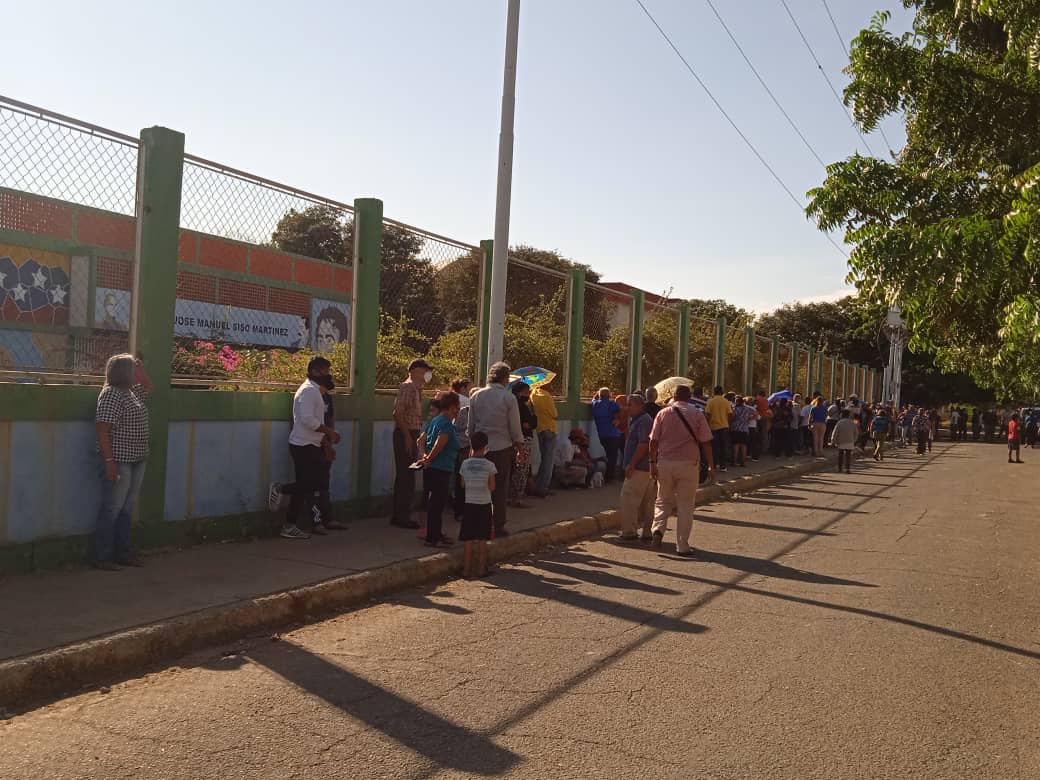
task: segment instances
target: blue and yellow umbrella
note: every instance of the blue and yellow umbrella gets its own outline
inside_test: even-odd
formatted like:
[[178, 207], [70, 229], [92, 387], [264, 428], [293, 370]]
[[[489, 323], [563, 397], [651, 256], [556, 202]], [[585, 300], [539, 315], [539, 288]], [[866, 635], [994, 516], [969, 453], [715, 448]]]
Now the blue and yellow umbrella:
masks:
[[513, 382], [521, 381], [534, 388], [540, 387], [553, 381], [557, 375], [556, 373], [544, 368], [531, 366], [513, 370], [510, 376], [510, 381]]

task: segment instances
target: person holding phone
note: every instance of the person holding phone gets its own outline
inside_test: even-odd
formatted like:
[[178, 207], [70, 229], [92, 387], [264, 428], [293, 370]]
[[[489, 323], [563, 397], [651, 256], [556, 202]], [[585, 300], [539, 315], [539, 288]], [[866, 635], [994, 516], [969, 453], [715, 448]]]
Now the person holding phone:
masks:
[[140, 560], [131, 554], [130, 534], [133, 511], [142, 485], [149, 448], [149, 424], [147, 399], [153, 387], [140, 359], [130, 354], [117, 354], [108, 359], [105, 372], [106, 381], [97, 399], [95, 423], [98, 453], [101, 459], [102, 496], [92, 543], [91, 562], [97, 569], [116, 572], [123, 566], [140, 566]]

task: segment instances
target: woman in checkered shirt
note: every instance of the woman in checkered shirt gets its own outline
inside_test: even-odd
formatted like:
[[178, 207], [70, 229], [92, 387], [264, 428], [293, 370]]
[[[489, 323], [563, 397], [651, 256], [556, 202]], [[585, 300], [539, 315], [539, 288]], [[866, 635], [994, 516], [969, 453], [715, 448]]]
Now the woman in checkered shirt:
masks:
[[98, 397], [96, 415], [97, 450], [102, 458], [102, 499], [93, 541], [92, 560], [94, 567], [108, 571], [119, 570], [120, 566], [135, 566], [140, 564], [130, 551], [130, 529], [134, 506], [142, 485], [149, 446], [149, 422], [146, 402], [153, 385], [139, 360], [129, 353], [110, 357], [106, 366], [106, 383]]

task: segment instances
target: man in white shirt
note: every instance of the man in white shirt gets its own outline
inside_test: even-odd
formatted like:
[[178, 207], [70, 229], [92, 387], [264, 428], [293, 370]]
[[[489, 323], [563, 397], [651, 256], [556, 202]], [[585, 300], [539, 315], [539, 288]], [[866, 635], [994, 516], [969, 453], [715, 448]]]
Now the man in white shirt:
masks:
[[[317, 495], [316, 503], [322, 518], [332, 518], [329, 494], [329, 470], [326, 466], [326, 454], [322, 444], [327, 440], [331, 444], [339, 444], [340, 436], [333, 427], [326, 425], [326, 410], [323, 395], [334, 389], [335, 385], [330, 373], [332, 365], [325, 357], [316, 356], [308, 364], [308, 377], [296, 391], [293, 401], [293, 420], [289, 438], [290, 453], [294, 464], [295, 482], [288, 485], [272, 484], [269, 495], [269, 505], [274, 512], [280, 503], [282, 495], [290, 495], [289, 508], [280, 535], [289, 539], [308, 539], [309, 535], [299, 528], [299, 519], [309, 505], [311, 498]], [[321, 522], [314, 524], [313, 532], [322, 536], [327, 532]]]

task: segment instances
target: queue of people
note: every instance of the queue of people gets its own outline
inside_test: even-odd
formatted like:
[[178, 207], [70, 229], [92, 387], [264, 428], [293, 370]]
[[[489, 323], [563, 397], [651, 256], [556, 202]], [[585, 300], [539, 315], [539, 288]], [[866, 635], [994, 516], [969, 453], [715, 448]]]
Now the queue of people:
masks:
[[[487, 572], [487, 541], [508, 535], [508, 509], [528, 507], [527, 498], [546, 499], [558, 489], [588, 489], [621, 480], [622, 540], [640, 540], [659, 546], [670, 514], [677, 514], [678, 554], [687, 555], [697, 486], [731, 467], [743, 468], [769, 451], [774, 457], [822, 456], [827, 445], [838, 449], [838, 470], [849, 474], [854, 453], [872, 449], [874, 460], [884, 460], [887, 443], [893, 439], [923, 455], [931, 452], [941, 421], [938, 410], [908, 405], [896, 412], [884, 405], [863, 403], [854, 395], [828, 402], [819, 391], [810, 399], [785, 391], [767, 397], [764, 389], [749, 397], [716, 386], [708, 399], [702, 387], [677, 386], [669, 404], [660, 405], [655, 388], [614, 396], [608, 387], [599, 390], [589, 407], [602, 452], [593, 451], [588, 434], [578, 426], [558, 440], [558, 413], [550, 388], [511, 379], [511, 368], [502, 361], [491, 366], [484, 386], [473, 390], [471, 381], [459, 377], [430, 401], [428, 420], [422, 420], [422, 395], [432, 381], [433, 369], [424, 359], [413, 360], [396, 396], [393, 411], [393, 455], [395, 470], [390, 525], [422, 532], [423, 544], [436, 548], [450, 547], [457, 541], [444, 532], [443, 512], [450, 508], [460, 525], [458, 540], [465, 543], [466, 572], [478, 577]], [[103, 491], [90, 556], [95, 566], [106, 571], [139, 564], [130, 547], [130, 523], [148, 459], [148, 397], [153, 387], [140, 359], [123, 353], [108, 360], [105, 385], [97, 399], [96, 430]], [[269, 486], [268, 505], [276, 513], [288, 501], [280, 536], [295, 541], [347, 528], [333, 518], [329, 483], [340, 437], [336, 429], [330, 361], [318, 355], [308, 362], [306, 377], [294, 394], [288, 447], [294, 470], [294, 482]], [[999, 417], [994, 413], [953, 407], [950, 417], [950, 438], [964, 441], [970, 424], [977, 439], [981, 428], [989, 440], [997, 429], [1007, 433], [1009, 463], [1021, 463], [1021, 443], [1034, 447], [1040, 438], [1040, 410], [1029, 409]], [[422, 477], [425, 523], [413, 519], [418, 475]]]

